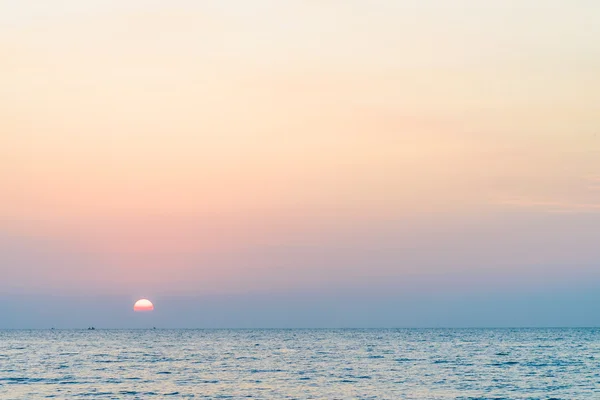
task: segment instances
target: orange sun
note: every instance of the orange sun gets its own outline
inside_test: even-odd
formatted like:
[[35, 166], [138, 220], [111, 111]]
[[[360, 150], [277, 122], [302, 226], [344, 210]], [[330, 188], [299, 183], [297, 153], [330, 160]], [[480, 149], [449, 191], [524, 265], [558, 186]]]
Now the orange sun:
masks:
[[153, 303], [146, 299], [139, 299], [134, 305], [134, 311], [136, 312], [153, 311], [154, 309]]

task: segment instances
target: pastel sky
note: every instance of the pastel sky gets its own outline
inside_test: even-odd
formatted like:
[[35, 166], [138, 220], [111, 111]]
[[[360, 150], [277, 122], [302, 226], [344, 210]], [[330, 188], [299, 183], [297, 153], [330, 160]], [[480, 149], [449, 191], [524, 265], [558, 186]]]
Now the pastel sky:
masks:
[[345, 0], [207, 0], [203, 1], [21, 0], [0, 2], [0, 327], [76, 326], [102, 322], [105, 326], [124, 327], [138, 324], [128, 316], [135, 299], [152, 298], [165, 326], [365, 326], [600, 325], [600, 2], [592, 0]]

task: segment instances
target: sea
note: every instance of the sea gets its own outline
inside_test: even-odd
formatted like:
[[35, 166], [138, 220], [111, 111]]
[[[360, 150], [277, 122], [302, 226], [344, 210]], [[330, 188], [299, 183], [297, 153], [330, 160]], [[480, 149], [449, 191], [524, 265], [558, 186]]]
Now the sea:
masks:
[[10, 330], [0, 331], [0, 399], [143, 399], [182, 398], [205, 399], [412, 399], [416, 400], [479, 399], [587, 399], [600, 399], [600, 329], [436, 329], [244, 330]]

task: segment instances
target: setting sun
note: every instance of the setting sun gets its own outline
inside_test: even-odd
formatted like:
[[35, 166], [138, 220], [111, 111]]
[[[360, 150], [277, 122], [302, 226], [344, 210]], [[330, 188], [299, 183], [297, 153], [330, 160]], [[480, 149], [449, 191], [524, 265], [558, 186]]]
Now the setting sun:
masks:
[[134, 305], [134, 311], [139, 312], [149, 311], [153, 311], [154, 309], [153, 303], [146, 299], [139, 299]]

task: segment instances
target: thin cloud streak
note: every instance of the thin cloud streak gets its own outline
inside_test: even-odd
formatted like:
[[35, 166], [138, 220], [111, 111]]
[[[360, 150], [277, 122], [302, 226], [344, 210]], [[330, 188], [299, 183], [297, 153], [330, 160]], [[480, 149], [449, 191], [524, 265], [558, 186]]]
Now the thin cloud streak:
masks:
[[[600, 212], [600, 199], [596, 200], [596, 191], [600, 190], [600, 177], [593, 175], [581, 178], [584, 183], [580, 186], [581, 189], [573, 199], [557, 199], [539, 196], [499, 196], [503, 198], [494, 204], [499, 206], [519, 208], [542, 212], [555, 213], [596, 213]], [[592, 199], [590, 200], [590, 194]]]
[[502, 206], [510, 206], [510, 207], [531, 209], [543, 212], [556, 213], [600, 213], [600, 203], [583, 203], [542, 200], [525, 198], [513, 198], [500, 201], [498, 204]]

